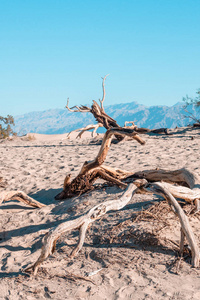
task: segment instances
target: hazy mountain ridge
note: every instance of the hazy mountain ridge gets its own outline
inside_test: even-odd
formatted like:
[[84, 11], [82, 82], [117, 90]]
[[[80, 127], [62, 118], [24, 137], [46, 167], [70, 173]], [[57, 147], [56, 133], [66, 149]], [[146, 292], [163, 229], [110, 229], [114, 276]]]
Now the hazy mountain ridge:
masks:
[[[125, 121], [135, 121], [138, 127], [155, 128], [167, 127], [168, 128], [173, 128], [177, 126], [184, 126], [191, 122], [187, 119], [181, 117], [185, 113], [183, 109], [183, 103], [178, 103], [173, 106], [150, 106], [150, 107], [134, 102], [130, 103], [124, 103], [112, 105], [105, 107], [105, 112], [117, 121], [119, 125], [123, 126]], [[75, 129], [83, 127], [89, 124], [95, 124], [95, 119], [91, 113], [74, 113], [70, 112], [66, 109], [49, 109], [51, 110], [32, 112], [15, 117], [15, 126], [14, 130], [21, 135], [31, 132], [47, 134], [58, 134], [68, 132]], [[189, 110], [198, 118], [200, 118], [200, 110], [195, 109], [191, 104]]]

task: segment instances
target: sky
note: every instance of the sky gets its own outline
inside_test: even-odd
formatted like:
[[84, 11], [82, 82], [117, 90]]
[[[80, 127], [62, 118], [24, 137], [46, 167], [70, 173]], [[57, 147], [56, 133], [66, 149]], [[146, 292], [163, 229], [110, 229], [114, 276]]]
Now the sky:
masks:
[[69, 106], [84, 104], [92, 105], [92, 100], [97, 100], [102, 97], [102, 77], [109, 73], [105, 83], [106, 93], [104, 106], [109, 105], [136, 101], [147, 106], [158, 105], [173, 105], [181, 101], [186, 94], [193, 97], [200, 86], [200, 0], [104, 0], [99, 1], [87, 0], [0, 0], [0, 115], [5, 116], [9, 114], [15, 116], [34, 111], [40, 111], [58, 108], [64, 109], [69, 96]]

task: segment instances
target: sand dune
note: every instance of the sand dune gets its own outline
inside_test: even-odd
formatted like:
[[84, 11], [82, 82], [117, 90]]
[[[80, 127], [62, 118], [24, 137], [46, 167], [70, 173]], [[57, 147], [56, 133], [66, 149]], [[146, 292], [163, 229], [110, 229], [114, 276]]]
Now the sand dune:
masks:
[[[109, 212], [105, 217], [94, 223], [88, 231], [85, 243], [77, 257], [71, 260], [68, 256], [78, 239], [78, 232], [68, 232], [58, 240], [55, 253], [44, 262], [36, 277], [24, 273], [23, 269], [36, 260], [39, 256], [42, 238], [49, 229], [68, 219], [72, 219], [86, 212], [95, 205], [109, 199], [115, 199], [123, 193], [119, 187], [106, 185], [87, 194], [68, 200], [60, 202], [55, 201], [54, 197], [62, 188], [64, 178], [67, 173], [71, 173], [73, 177], [78, 173], [82, 164], [87, 160], [92, 160], [98, 152], [100, 146], [91, 137], [90, 133], [86, 133], [82, 139], [75, 139], [75, 135], [68, 139], [67, 134], [59, 135], [49, 135], [31, 134], [25, 137], [2, 141], [0, 145], [1, 160], [0, 165], [0, 176], [4, 177], [8, 182], [7, 190], [22, 190], [47, 206], [40, 209], [34, 209], [15, 201], [3, 202], [0, 208], [0, 249], [1, 263], [0, 284], [1, 288], [0, 299], [14, 300], [19, 299], [131, 299], [200, 299], [200, 270], [191, 268], [189, 257], [184, 259], [177, 264], [177, 253], [180, 234], [180, 225], [173, 213], [168, 211], [168, 207], [157, 196], [137, 194], [125, 208], [118, 212]], [[146, 169], [163, 168], [173, 170], [185, 167], [200, 174], [199, 158], [200, 136], [200, 129], [195, 130], [169, 136], [143, 136], [147, 143], [143, 147], [135, 141], [125, 141], [111, 146], [105, 164], [132, 171], [137, 171]], [[143, 215], [137, 216], [137, 212], [151, 207], [153, 199], [156, 203], [159, 214], [154, 218]], [[200, 241], [199, 231], [200, 213], [189, 217], [199, 245]]]

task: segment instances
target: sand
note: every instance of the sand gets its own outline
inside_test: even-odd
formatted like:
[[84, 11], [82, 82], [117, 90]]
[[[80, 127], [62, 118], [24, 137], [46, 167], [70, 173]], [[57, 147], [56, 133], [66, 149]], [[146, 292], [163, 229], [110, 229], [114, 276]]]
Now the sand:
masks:
[[[43, 237], [48, 230], [66, 220], [72, 219], [85, 213], [95, 205], [109, 199], [115, 199], [122, 194], [122, 190], [116, 186], [104, 185], [95, 189], [89, 193], [69, 200], [59, 202], [54, 200], [54, 196], [61, 191], [65, 175], [70, 172], [73, 178], [78, 172], [85, 160], [92, 160], [96, 155], [100, 147], [98, 141], [91, 138], [90, 133], [86, 133], [82, 139], [67, 139], [65, 135], [46, 135], [32, 134], [27, 137], [1, 141], [0, 146], [0, 173], [8, 182], [7, 190], [21, 190], [48, 206], [39, 209], [35, 209], [17, 201], [10, 201], [1, 204], [0, 211], [0, 253], [1, 259], [0, 288], [0, 299], [16, 300], [21, 299], [121, 299], [200, 299], [200, 270], [191, 267], [190, 258], [185, 254], [186, 258], [181, 261], [177, 257], [180, 234], [180, 225], [173, 213], [168, 210], [168, 206], [157, 196], [136, 194], [123, 210], [116, 212], [110, 212], [92, 225], [88, 231], [84, 246], [78, 256], [71, 260], [68, 256], [78, 239], [78, 231], [66, 233], [58, 240], [56, 251], [42, 265], [36, 277], [24, 273], [23, 269], [35, 262], [39, 255]], [[185, 167], [200, 174], [199, 158], [200, 130], [196, 129], [169, 136], [152, 136], [142, 135], [146, 142], [143, 147], [135, 141], [125, 141], [111, 146], [105, 164], [132, 171], [159, 168], [164, 168], [173, 170]], [[197, 240], [200, 245], [199, 227], [200, 213], [189, 217]], [[152, 203], [156, 203], [158, 212], [156, 217], [152, 217], [151, 208]], [[137, 213], [150, 208], [148, 216]], [[185, 209], [190, 210], [187, 205]]]

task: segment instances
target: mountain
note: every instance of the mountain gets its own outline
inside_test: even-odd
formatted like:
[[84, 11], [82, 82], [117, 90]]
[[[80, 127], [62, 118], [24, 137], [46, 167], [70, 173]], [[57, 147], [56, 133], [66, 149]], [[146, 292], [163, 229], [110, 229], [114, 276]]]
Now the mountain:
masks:
[[[125, 121], [135, 121], [138, 127], [152, 128], [163, 128], [161, 127], [174, 128], [177, 126], [184, 126], [189, 124], [189, 120], [181, 117], [186, 114], [183, 109], [183, 103], [178, 103], [173, 106], [150, 106], [150, 107], [134, 102], [129, 103], [125, 103], [112, 105], [105, 107], [105, 112], [117, 121], [119, 125], [123, 126]], [[20, 135], [22, 135], [31, 132], [47, 134], [56, 134], [65, 133], [75, 129], [83, 127], [89, 124], [95, 124], [95, 119], [91, 113], [74, 113], [70, 112], [66, 109], [50, 109], [50, 110], [34, 112], [29, 113], [15, 117], [15, 126], [14, 130]], [[200, 118], [200, 112], [192, 104], [188, 109], [198, 118]]]

